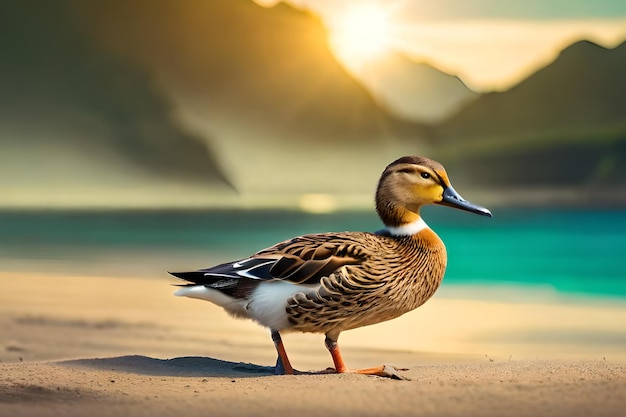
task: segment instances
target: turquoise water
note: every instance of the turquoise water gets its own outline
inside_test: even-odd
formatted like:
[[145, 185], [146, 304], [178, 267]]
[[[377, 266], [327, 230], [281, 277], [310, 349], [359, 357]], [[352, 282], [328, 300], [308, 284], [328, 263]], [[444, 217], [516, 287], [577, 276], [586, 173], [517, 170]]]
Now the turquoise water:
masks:
[[[103, 268], [124, 275], [130, 273], [146, 276], [165, 273], [168, 269], [193, 269], [246, 256], [279, 241], [304, 233], [350, 230], [378, 230], [381, 226], [376, 214], [367, 212], [345, 212], [320, 215], [289, 211], [2, 211], [0, 215], [0, 269], [38, 270], [49, 269], [59, 272], [96, 273]], [[492, 219], [439, 207], [428, 207], [422, 215], [447, 244], [449, 262], [445, 285], [508, 285], [548, 287], [560, 293], [617, 297], [626, 300], [626, 211], [598, 211], [542, 209], [524, 210], [504, 209], [496, 210]]]

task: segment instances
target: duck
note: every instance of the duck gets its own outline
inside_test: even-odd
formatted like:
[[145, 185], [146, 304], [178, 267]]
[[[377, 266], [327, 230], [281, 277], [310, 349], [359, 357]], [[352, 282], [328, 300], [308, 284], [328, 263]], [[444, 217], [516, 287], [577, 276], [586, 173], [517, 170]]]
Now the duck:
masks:
[[338, 342], [339, 335], [344, 331], [391, 320], [419, 307], [432, 297], [441, 284], [447, 266], [447, 255], [444, 243], [422, 218], [420, 208], [430, 204], [445, 206], [492, 218], [490, 210], [465, 200], [453, 187], [442, 164], [424, 156], [404, 156], [387, 165], [380, 176], [375, 195], [375, 208], [384, 228], [375, 232], [330, 232], [298, 236], [262, 250], [246, 258], [190, 272], [169, 272], [184, 281], [174, 295], [209, 301], [220, 306], [233, 317], [250, 319], [269, 329], [277, 354], [275, 374], [294, 374], [294, 369], [288, 357], [281, 335], [287, 332], [321, 333], [325, 336], [324, 342], [335, 366], [329, 372], [374, 375], [398, 378], [398, 368], [387, 365], [355, 370], [348, 368], [343, 359]]

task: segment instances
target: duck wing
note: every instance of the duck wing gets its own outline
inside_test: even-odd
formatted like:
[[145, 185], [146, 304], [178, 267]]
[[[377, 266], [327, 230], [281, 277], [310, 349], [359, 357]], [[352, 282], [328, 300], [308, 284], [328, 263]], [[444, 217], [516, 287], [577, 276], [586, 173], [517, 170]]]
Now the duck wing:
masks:
[[351, 239], [344, 239], [346, 234], [327, 233], [297, 237], [263, 250], [250, 257], [191, 272], [170, 272], [170, 274], [187, 281], [183, 286], [203, 285], [226, 292], [231, 292], [238, 288], [251, 286], [255, 280], [259, 282], [263, 281], [280, 280], [301, 285], [318, 285], [323, 277], [327, 277], [344, 266], [361, 264], [366, 258], [355, 240]]

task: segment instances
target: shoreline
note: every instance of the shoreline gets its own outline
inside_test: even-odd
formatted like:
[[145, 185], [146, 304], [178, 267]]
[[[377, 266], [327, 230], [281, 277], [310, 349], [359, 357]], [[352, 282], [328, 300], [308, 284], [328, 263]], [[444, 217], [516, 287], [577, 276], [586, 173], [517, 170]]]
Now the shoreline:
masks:
[[[125, 195], [124, 201], [111, 204], [109, 200], [75, 202], [44, 200], [20, 199], [0, 205], [0, 211], [15, 212], [100, 212], [132, 211], [143, 212], [176, 211], [246, 211], [250, 210], [271, 211], [291, 211], [316, 214], [357, 211], [373, 212], [372, 192], [351, 193], [286, 193], [266, 193], [260, 194], [248, 193], [242, 195], [219, 191], [202, 195], [206, 197], [187, 196], [182, 203], [177, 199], [167, 199], [157, 196], [143, 200], [135, 200], [129, 195]], [[481, 188], [472, 187], [472, 184], [459, 184], [464, 190], [463, 194], [469, 196], [487, 206], [498, 209], [546, 209], [585, 210], [623, 210], [626, 206], [625, 188], [621, 186], [598, 186], [594, 187], [570, 185], [543, 187], [539, 186], [520, 186]], [[328, 206], [310, 207], [302, 202], [306, 196], [320, 197], [330, 202]]]

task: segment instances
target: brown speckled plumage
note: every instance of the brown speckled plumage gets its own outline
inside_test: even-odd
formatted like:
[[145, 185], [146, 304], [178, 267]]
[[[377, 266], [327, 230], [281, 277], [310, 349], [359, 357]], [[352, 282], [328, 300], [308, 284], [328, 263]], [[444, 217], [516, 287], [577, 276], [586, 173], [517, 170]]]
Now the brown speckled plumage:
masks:
[[314, 235], [303, 239], [297, 239], [273, 247], [271, 251], [288, 254], [301, 252], [316, 241], [323, 241], [334, 249], [327, 255], [339, 258], [339, 264], [344, 259], [359, 260], [349, 262], [332, 273], [320, 278], [320, 287], [308, 293], [298, 293], [287, 301], [288, 318], [292, 326], [290, 330], [309, 332], [338, 334], [342, 331], [393, 319], [420, 306], [432, 296], [441, 283], [446, 265], [446, 253], [444, 245], [434, 232], [428, 228], [417, 235], [398, 238], [368, 233], [349, 233]]
[[[275, 245], [244, 259], [197, 271], [172, 274], [188, 281], [177, 294], [207, 300], [218, 304], [234, 316], [250, 318], [271, 329], [278, 354], [277, 373], [293, 373], [279, 331], [323, 332], [337, 372], [347, 372], [337, 344], [337, 339], [342, 331], [390, 320], [419, 307], [433, 295], [443, 280], [447, 260], [445, 245], [420, 217], [420, 208], [427, 204], [440, 204], [488, 216], [490, 212], [463, 199], [452, 187], [442, 165], [425, 157], [409, 156], [398, 159], [387, 166], [381, 176], [376, 193], [376, 210], [386, 227], [378, 233], [346, 232], [305, 235]], [[387, 368], [371, 368], [356, 372], [384, 374]]]

